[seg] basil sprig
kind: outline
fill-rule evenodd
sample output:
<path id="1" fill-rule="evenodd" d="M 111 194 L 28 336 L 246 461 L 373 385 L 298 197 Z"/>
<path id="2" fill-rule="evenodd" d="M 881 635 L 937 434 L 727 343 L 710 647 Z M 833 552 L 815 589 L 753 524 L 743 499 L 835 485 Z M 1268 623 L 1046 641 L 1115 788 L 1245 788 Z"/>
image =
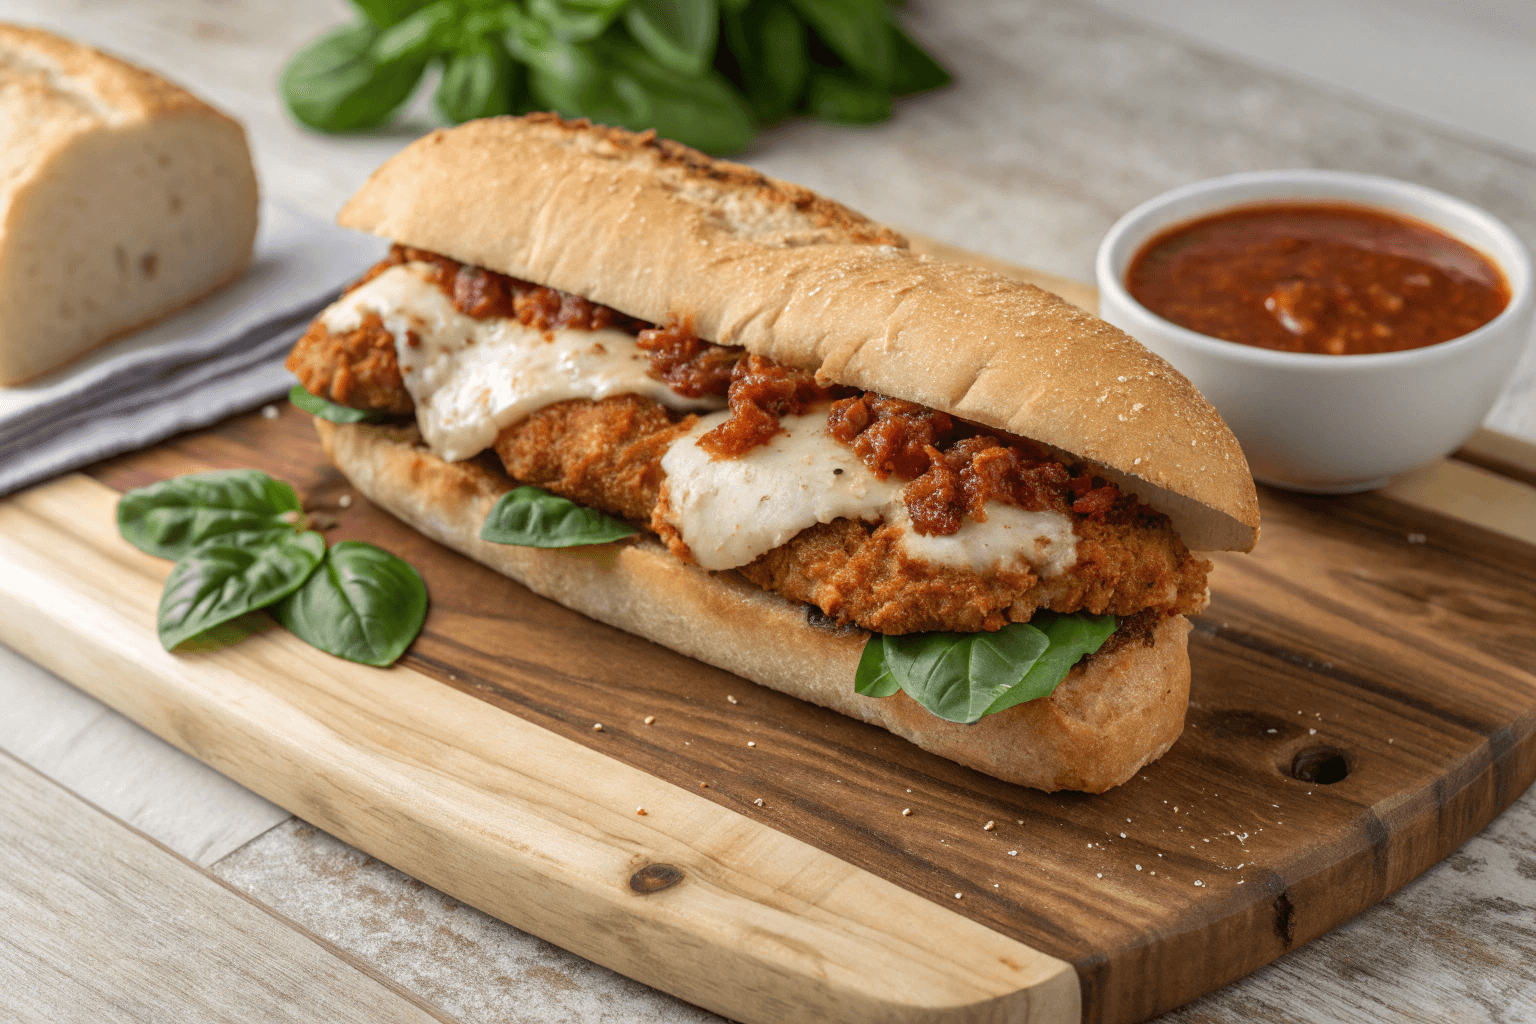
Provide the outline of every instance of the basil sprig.
<path id="1" fill-rule="evenodd" d="M 167 651 L 192 640 L 221 635 L 236 618 L 270 607 L 281 623 L 308 643 L 340 657 L 370 665 L 388 665 L 398 658 L 421 631 L 428 599 L 421 577 L 405 562 L 373 545 L 344 541 L 328 550 L 321 535 L 309 530 L 294 489 L 256 470 L 232 470 L 178 477 L 126 493 L 119 502 L 117 516 L 121 535 L 141 551 L 178 560 L 163 589 L 158 616 L 158 636 Z"/>
<path id="2" fill-rule="evenodd" d="M 862 695 L 884 698 L 902 690 L 933 714 L 946 720 L 966 724 L 1024 702 L 1050 695 L 1079 659 L 1098 650 L 1116 629 L 1115 617 L 1078 612 L 1067 616 L 1038 611 L 1029 623 L 1012 623 L 995 632 L 965 633 L 944 632 L 897 635 L 873 634 L 867 642 L 856 673 L 855 690 Z"/>
<path id="3" fill-rule="evenodd" d="M 608 543 L 638 534 L 638 530 L 622 521 L 532 486 L 520 486 L 502 495 L 487 516 L 480 533 L 482 539 L 495 543 L 543 548 L 559 548 Z"/>
<path id="4" fill-rule="evenodd" d="M 324 133 L 379 128 L 407 101 L 430 66 L 443 68 L 433 105 L 444 119 L 453 123 L 500 113 L 547 109 L 639 130 L 649 129 L 709 152 L 728 153 L 746 148 L 757 129 L 801 112 L 832 120 L 862 123 L 890 116 L 891 98 L 948 84 L 949 75 L 896 24 L 887 0 L 353 0 L 359 16 L 354 24 L 331 31 L 294 54 L 280 78 L 280 91 L 294 118 Z"/>
<path id="5" fill-rule="evenodd" d="M 372 421 L 380 418 L 377 414 L 340 405 L 308 392 L 300 385 L 296 385 L 290 390 L 289 399 L 291 403 L 306 412 L 332 422 L 344 424 Z"/>

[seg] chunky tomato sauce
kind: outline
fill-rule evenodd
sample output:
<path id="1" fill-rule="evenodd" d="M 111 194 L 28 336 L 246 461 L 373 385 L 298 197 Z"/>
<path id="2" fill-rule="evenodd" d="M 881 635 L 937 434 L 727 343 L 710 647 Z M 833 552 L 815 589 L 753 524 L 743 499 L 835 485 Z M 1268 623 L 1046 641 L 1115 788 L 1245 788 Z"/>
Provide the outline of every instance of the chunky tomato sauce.
<path id="1" fill-rule="evenodd" d="M 1216 338 L 1270 349 L 1336 355 L 1390 352 L 1437 344 L 1473 331 L 1498 315 L 1510 300 L 1509 288 L 1499 270 L 1479 252 L 1427 225 L 1373 209 L 1339 204 L 1269 204 L 1238 208 L 1174 228 L 1148 241 L 1131 263 L 1126 283 L 1131 295 L 1153 312 L 1182 326 Z"/>

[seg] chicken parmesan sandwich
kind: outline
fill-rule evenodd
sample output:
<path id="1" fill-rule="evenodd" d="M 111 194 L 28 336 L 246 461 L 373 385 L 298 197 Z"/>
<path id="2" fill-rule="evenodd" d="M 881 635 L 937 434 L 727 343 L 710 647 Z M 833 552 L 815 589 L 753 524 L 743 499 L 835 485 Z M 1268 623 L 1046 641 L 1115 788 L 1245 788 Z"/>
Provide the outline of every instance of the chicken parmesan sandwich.
<path id="1" fill-rule="evenodd" d="M 421 531 L 570 608 L 760 683 L 880 726 L 925 748 L 997 777 L 1041 789 L 1107 790 L 1168 749 L 1181 732 L 1188 696 L 1187 616 L 1206 606 L 1208 564 L 1189 550 L 1251 549 L 1258 530 L 1257 499 L 1242 451 L 1217 413 L 1181 375 L 1124 334 L 1050 294 L 978 269 L 914 254 L 900 235 L 810 191 L 655 137 L 537 114 L 481 120 L 425 136 L 384 164 L 342 211 L 339 223 L 393 240 L 392 253 L 317 318 L 289 357 L 330 458 L 362 493 Z"/>

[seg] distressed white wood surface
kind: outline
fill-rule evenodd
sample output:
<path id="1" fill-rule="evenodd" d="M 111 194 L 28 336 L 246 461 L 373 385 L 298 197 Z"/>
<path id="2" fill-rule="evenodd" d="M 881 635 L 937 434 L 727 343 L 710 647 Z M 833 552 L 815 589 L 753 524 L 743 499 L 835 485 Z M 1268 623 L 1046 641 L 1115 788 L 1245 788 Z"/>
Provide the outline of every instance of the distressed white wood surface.
<path id="1" fill-rule="evenodd" d="M 137 724 L 0 644 L 0 748 L 195 863 L 206 867 L 290 817 L 287 812 L 141 729 Z"/>
<path id="2" fill-rule="evenodd" d="M 266 909 L 10 757 L 0 758 L 0 929 L 0 1020 L 121 1022 L 174 1021 L 272 1022 L 293 1021 L 424 1024 L 443 1019 L 391 984 L 378 979 Z"/>
<path id="3" fill-rule="evenodd" d="M 1529 243 L 1536 239 L 1536 163 L 1311 86 L 1298 84 L 1069 0 L 911 0 L 906 16 L 917 34 L 959 74 L 959 87 L 902 104 L 893 123 L 862 130 L 796 123 L 767 134 L 746 158 L 774 174 L 804 182 L 869 213 L 953 243 L 1084 280 L 1098 239 L 1120 213 L 1160 190 L 1213 174 L 1268 167 L 1315 166 L 1364 170 L 1417 180 L 1468 198 L 1509 221 Z M 1164 1019 L 1189 1024 L 1219 1021 L 1536 1020 L 1536 793 L 1528 793 L 1459 853 L 1350 925 Z M 318 841 L 304 854 L 286 825 L 219 863 L 232 882 L 326 929 L 326 936 L 394 978 L 470 1019 L 697 1021 L 702 1014 L 493 922 L 471 928 L 442 923 L 442 895 L 404 880 L 381 889 L 361 853 Z M 242 117 L 251 136 L 265 190 L 321 216 L 329 216 L 379 162 L 427 125 L 419 114 L 390 134 L 340 139 L 310 135 L 286 120 L 272 86 L 284 57 L 325 27 L 347 17 L 343 0 L 138 0 L 5 0 L 0 17 L 50 27 L 158 67 Z M 1529 353 L 1488 424 L 1536 440 L 1536 355 Z M 1457 79 L 1438 76 L 1437 88 L 1455 95 Z"/>

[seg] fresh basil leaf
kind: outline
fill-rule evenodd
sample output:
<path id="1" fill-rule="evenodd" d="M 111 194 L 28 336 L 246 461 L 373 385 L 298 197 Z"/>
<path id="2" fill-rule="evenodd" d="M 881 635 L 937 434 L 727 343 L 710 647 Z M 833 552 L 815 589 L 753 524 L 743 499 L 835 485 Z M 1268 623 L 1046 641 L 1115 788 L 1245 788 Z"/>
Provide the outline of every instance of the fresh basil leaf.
<path id="1" fill-rule="evenodd" d="M 719 19 L 717 0 L 633 0 L 624 13 L 624 24 L 637 41 L 662 65 L 680 74 L 698 77 L 708 68 L 715 49 Z"/>
<path id="2" fill-rule="evenodd" d="M 888 119 L 892 111 L 891 94 L 884 89 L 836 72 L 818 71 L 812 75 L 807 93 L 807 109 L 814 116 L 824 120 L 853 124 L 866 124 Z"/>
<path id="3" fill-rule="evenodd" d="M 869 697 L 882 698 L 894 695 L 900 688 L 900 684 L 886 663 L 883 651 L 883 644 L 879 635 L 872 635 L 862 653 L 855 677 L 855 692 Z"/>
<path id="4" fill-rule="evenodd" d="M 300 502 L 292 487 L 256 470 L 229 470 L 199 474 L 185 475 L 127 492 L 117 504 L 117 522 L 122 537 L 142 551 L 162 558 L 179 559 L 201 545 L 213 542 L 228 544 L 264 544 L 294 534 L 294 524 L 302 514 Z"/>
<path id="5" fill-rule="evenodd" d="M 611 4 L 601 8 L 577 7 L 573 4 L 559 0 L 529 0 L 529 13 L 544 23 L 556 39 L 573 42 L 582 42 L 595 38 L 603 33 L 617 16 L 622 5 Z"/>
<path id="6" fill-rule="evenodd" d="M 507 30 L 503 37 L 508 50 L 514 57 L 528 66 L 530 94 L 538 104 L 568 117 L 587 115 L 603 123 L 620 123 L 611 119 L 606 121 L 592 113 L 594 93 L 600 91 L 604 82 L 598 62 L 587 45 L 555 39 L 545 25 L 526 18 Z"/>
<path id="7" fill-rule="evenodd" d="M 795 6 L 821 39 L 859 75 L 880 86 L 889 86 L 895 78 L 895 57 L 884 0 L 793 0 Z"/>
<path id="8" fill-rule="evenodd" d="M 1081 658 L 1098 650 L 1117 627 L 1115 617 L 1078 613 L 1068 616 L 1039 611 L 1030 623 L 1012 623 L 995 632 L 872 635 L 862 654 L 855 681 L 855 692 L 878 697 L 893 694 L 897 686 L 930 712 L 946 720 L 966 724 L 1024 702 L 1050 695 Z"/>
<path id="9" fill-rule="evenodd" d="M 1050 645 L 1043 632 L 1025 624 L 1013 623 L 996 632 L 884 635 L 883 652 L 886 664 L 905 692 L 934 714 L 945 720 L 967 724 L 978 720 L 1007 689 L 1019 682 Z"/>
<path id="10" fill-rule="evenodd" d="M 952 80 L 950 74 L 930 55 L 925 51 L 899 26 L 892 24 L 890 28 L 894 62 L 894 76 L 891 83 L 891 92 L 898 97 L 949 85 Z"/>
<path id="11" fill-rule="evenodd" d="M 427 60 L 448 48 L 456 23 L 456 14 L 452 0 L 439 0 L 422 8 L 379 34 L 372 47 L 372 53 L 379 66 L 424 64 Z"/>
<path id="12" fill-rule="evenodd" d="M 1024 702 L 1049 695 L 1066 676 L 1074 665 L 1086 655 L 1097 651 L 1117 629 L 1117 621 L 1113 615 L 1094 615 L 1083 612 L 1067 615 L 1037 611 L 1028 624 L 1044 634 L 1049 645 L 1020 681 L 1001 694 L 982 714 L 992 714 Z"/>
<path id="13" fill-rule="evenodd" d="M 302 410 L 318 417 L 337 423 L 355 423 L 379 419 L 378 414 L 364 410 L 343 406 L 307 392 L 301 385 L 295 385 L 289 392 L 289 401 Z"/>
<path id="14" fill-rule="evenodd" d="M 399 22 L 424 5 L 424 0 L 352 0 L 353 4 L 376 25 L 381 28 L 387 28 Z"/>
<path id="15" fill-rule="evenodd" d="M 489 38 L 473 42 L 470 47 L 455 54 L 448 60 L 434 97 L 434 105 L 445 120 L 454 123 L 509 113 L 513 103 L 512 62 L 499 44 Z"/>
<path id="16" fill-rule="evenodd" d="M 347 660 L 382 667 L 390 665 L 401 656 L 420 631 L 427 610 L 427 592 L 421 577 L 407 562 L 371 544 L 343 540 L 330 548 L 319 568 L 299 588 L 276 604 L 272 611 L 281 624 L 314 647 Z"/>
<path id="17" fill-rule="evenodd" d="M 585 10 L 602 12 L 611 16 L 617 15 L 634 0 L 563 0 L 565 6 Z"/>
<path id="18" fill-rule="evenodd" d="M 271 605 L 299 587 L 318 566 L 325 553 L 325 542 L 318 533 L 308 532 L 284 536 L 265 544 L 247 546 L 218 542 L 206 543 L 183 556 L 173 569 L 162 593 L 158 618 L 159 637 L 166 650 L 172 650 L 183 641 L 247 613 Z"/>
<path id="19" fill-rule="evenodd" d="M 365 23 L 340 28 L 317 39 L 294 55 L 282 72 L 279 87 L 291 114 L 305 126 L 324 132 L 361 131 L 381 124 L 411 95 L 425 68 L 424 62 L 378 63 L 371 49 L 380 32 L 373 24 Z"/>
<path id="20" fill-rule="evenodd" d="M 654 128 L 659 134 L 710 153 L 720 154 L 736 152 L 748 146 L 755 132 L 752 116 L 744 101 L 724 77 L 712 71 L 700 78 L 685 76 L 657 62 L 636 45 L 620 43 L 607 45 L 601 51 L 608 69 L 607 90 L 591 90 L 588 115 L 599 121 L 612 117 L 605 123 L 616 123 L 635 130 Z"/>
<path id="21" fill-rule="evenodd" d="M 639 531 L 623 522 L 535 487 L 521 486 L 503 495 L 493 507 L 482 526 L 480 538 L 495 543 L 543 548 L 558 548 L 607 543 L 634 535 Z"/>
<path id="22" fill-rule="evenodd" d="M 719 0 L 722 10 L 734 14 L 739 14 L 751 5 L 752 0 Z"/>
<path id="23" fill-rule="evenodd" d="M 727 13 L 722 20 L 727 48 L 740 69 L 742 86 L 760 122 L 773 123 L 793 113 L 804 90 L 809 68 L 806 31 L 803 23 L 786 3 L 772 1 L 754 4 L 741 13 Z"/>

